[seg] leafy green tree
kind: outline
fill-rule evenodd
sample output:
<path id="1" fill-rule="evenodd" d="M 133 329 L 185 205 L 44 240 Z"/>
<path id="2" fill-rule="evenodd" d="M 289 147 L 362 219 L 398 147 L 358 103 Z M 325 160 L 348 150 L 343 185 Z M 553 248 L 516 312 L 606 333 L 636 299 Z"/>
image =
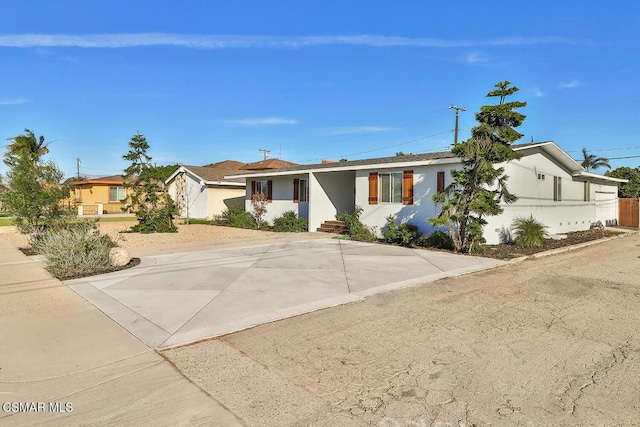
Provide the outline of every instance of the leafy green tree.
<path id="1" fill-rule="evenodd" d="M 581 165 L 586 171 L 590 171 L 604 167 L 608 169 L 611 169 L 608 159 L 603 157 L 598 157 L 592 154 L 589 154 L 586 148 L 582 148 L 583 158 L 583 162 L 582 160 Z"/>
<path id="2" fill-rule="evenodd" d="M 151 164 L 152 159 L 147 153 L 149 145 L 144 135 L 136 133 L 129 142 L 129 152 L 122 158 L 132 163 L 124 171 L 125 184 L 130 190 L 127 200 L 126 209 L 132 209 L 135 213 L 139 223 L 132 227 L 131 231 L 144 233 L 165 232 L 177 232 L 177 228 L 173 222 L 176 211 L 175 206 L 172 200 L 164 189 L 156 167 Z"/>
<path id="3" fill-rule="evenodd" d="M 604 174 L 611 177 L 628 180 L 628 183 L 621 183 L 618 192 L 621 198 L 640 198 L 640 167 L 635 168 L 627 167 L 619 167 L 612 171 L 608 171 Z"/>
<path id="4" fill-rule="evenodd" d="M 523 136 L 514 129 L 523 123 L 526 116 L 515 110 L 526 106 L 526 102 L 505 100 L 519 90 L 508 81 L 503 81 L 496 84 L 494 89 L 488 93 L 487 97 L 500 99 L 496 105 L 483 105 L 475 117 L 479 124 L 473 128 L 471 138 L 453 147 L 452 152 L 461 159 L 463 169 L 451 171 L 453 181 L 444 191 L 433 196 L 433 200 L 441 206 L 441 212 L 434 218 L 430 218 L 426 221 L 435 226 L 446 227 L 454 243 L 456 251 L 465 253 L 482 251 L 485 240 L 483 236 L 483 226 L 487 224 L 486 217 L 500 214 L 504 211 L 499 202 L 514 203 L 518 198 L 508 190 L 506 182 L 508 178 L 503 168 L 494 165 L 517 159 L 521 156 L 512 149 L 511 144 Z"/>
<path id="5" fill-rule="evenodd" d="M 7 183 L 0 195 L 4 209 L 14 216 L 14 222 L 21 232 L 27 234 L 36 234 L 44 232 L 47 228 L 59 226 L 65 219 L 72 216 L 72 212 L 64 208 L 62 201 L 69 197 L 70 186 L 61 183 L 63 174 L 53 161 L 45 161 L 44 156 L 49 152 L 48 145 L 41 135 L 38 139 L 31 130 L 26 129 L 24 134 L 9 139 L 10 143 L 3 157 L 3 162 L 10 168 L 6 175 Z"/>

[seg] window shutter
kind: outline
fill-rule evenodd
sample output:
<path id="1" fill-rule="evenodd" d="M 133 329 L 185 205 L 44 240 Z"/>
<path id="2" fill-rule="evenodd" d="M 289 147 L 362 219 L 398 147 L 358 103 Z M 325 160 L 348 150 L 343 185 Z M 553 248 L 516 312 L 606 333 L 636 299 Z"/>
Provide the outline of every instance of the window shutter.
<path id="1" fill-rule="evenodd" d="M 267 201 L 270 202 L 272 201 L 272 180 L 268 180 L 267 183 Z"/>
<path id="2" fill-rule="evenodd" d="M 440 193 L 444 192 L 445 188 L 445 172 L 437 172 L 437 192 Z"/>
<path id="3" fill-rule="evenodd" d="M 255 195 L 256 193 L 256 181 L 251 181 L 251 196 Z"/>
<path id="4" fill-rule="evenodd" d="M 377 204 L 378 202 L 378 174 L 377 172 L 373 172 L 369 174 L 369 195 L 368 200 L 369 204 Z"/>
<path id="5" fill-rule="evenodd" d="M 293 201 L 294 203 L 298 203 L 299 201 L 299 184 L 300 180 L 298 179 L 294 179 L 293 182 Z"/>
<path id="6" fill-rule="evenodd" d="M 403 172 L 403 205 L 413 205 L 414 192 L 413 183 L 413 170 L 407 170 Z"/>

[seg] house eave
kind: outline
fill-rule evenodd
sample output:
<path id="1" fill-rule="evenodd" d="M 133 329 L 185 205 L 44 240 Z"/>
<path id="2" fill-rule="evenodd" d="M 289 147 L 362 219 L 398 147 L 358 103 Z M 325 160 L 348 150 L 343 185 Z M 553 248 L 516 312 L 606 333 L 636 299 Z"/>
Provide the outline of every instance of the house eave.
<path id="1" fill-rule="evenodd" d="M 604 181 L 616 183 L 627 183 L 629 180 L 611 177 L 603 175 L 596 174 L 584 171 L 571 175 L 575 178 L 588 178 L 588 179 Z"/>

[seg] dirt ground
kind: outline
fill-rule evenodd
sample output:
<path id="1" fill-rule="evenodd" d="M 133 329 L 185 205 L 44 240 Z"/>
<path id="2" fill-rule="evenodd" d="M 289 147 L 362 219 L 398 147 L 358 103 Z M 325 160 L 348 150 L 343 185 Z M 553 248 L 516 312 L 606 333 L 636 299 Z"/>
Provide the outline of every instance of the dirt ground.
<path id="1" fill-rule="evenodd" d="M 621 426 L 640 425 L 640 257 L 640 236 L 635 234 L 559 255 L 516 263 L 488 271 L 378 295 L 358 302 L 268 324 L 217 339 L 163 352 L 183 373 L 251 426 L 323 425 L 430 426 Z"/>
<path id="2" fill-rule="evenodd" d="M 99 230 L 111 236 L 120 246 L 126 249 L 168 244 L 203 241 L 232 241 L 236 239 L 243 239 L 253 237 L 264 237 L 273 233 L 257 230 L 244 229 L 197 224 L 187 225 L 178 225 L 178 233 L 156 233 L 152 234 L 126 233 L 120 232 L 130 228 L 136 222 L 126 221 L 124 222 L 110 222 L 98 223 Z M 16 247 L 29 247 L 27 236 L 21 234 L 16 231 L 1 233 L 0 237 L 7 239 Z"/>

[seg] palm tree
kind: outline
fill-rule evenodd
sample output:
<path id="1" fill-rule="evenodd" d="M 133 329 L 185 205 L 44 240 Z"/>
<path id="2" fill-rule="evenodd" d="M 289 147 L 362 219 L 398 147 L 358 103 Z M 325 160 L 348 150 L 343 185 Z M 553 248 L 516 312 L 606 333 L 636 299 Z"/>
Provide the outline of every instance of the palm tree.
<path id="1" fill-rule="evenodd" d="M 590 154 L 588 153 L 586 148 L 583 148 L 582 151 L 584 159 L 580 165 L 587 171 L 591 171 L 597 169 L 601 167 L 606 167 L 607 169 L 611 169 L 608 159 L 603 157 L 596 157 L 596 155 Z"/>
<path id="2" fill-rule="evenodd" d="M 25 128 L 25 134 L 10 138 L 11 144 L 7 145 L 7 151 L 4 156 L 4 163 L 10 167 L 14 167 L 19 157 L 23 157 L 33 164 L 36 164 L 40 159 L 43 156 L 49 152 L 48 145 L 42 135 L 38 139 L 31 130 Z"/>

